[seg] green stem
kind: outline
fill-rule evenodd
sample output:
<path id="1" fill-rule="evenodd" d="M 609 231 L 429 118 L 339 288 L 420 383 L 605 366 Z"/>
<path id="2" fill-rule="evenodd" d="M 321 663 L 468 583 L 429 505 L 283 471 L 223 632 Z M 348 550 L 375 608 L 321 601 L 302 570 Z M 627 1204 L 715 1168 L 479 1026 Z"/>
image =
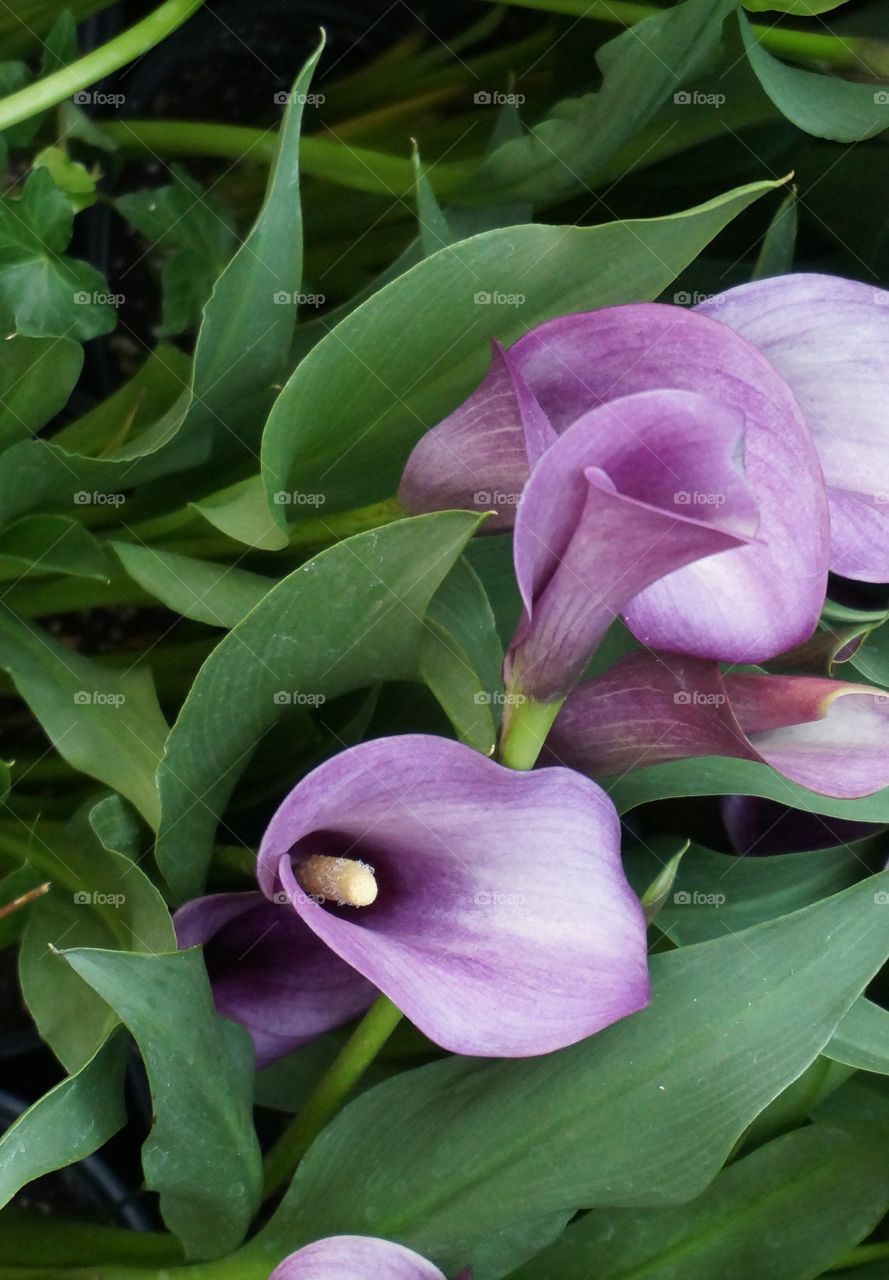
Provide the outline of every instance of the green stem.
<path id="1" fill-rule="evenodd" d="M 381 995 L 360 1022 L 333 1063 L 321 1079 L 298 1114 L 266 1156 L 264 1193 L 267 1197 L 276 1191 L 291 1175 L 313 1140 L 345 1102 L 348 1095 L 364 1074 L 396 1027 L 402 1015 L 395 1005 L 385 996 Z"/>
<path id="2" fill-rule="evenodd" d="M 544 703 L 518 694 L 519 700 L 510 705 L 500 745 L 500 761 L 509 768 L 524 771 L 532 769 L 535 765 L 547 735 L 565 699 Z"/>
<path id="3" fill-rule="evenodd" d="M 145 1265 L 172 1265 L 183 1262 L 182 1249 L 175 1237 L 162 1233 L 137 1232 L 120 1228 L 45 1217 L 9 1206 L 0 1215 L 0 1251 L 5 1265 L 12 1267 L 17 1264 L 27 1268 L 76 1266 L 86 1258 L 100 1262 Z"/>
<path id="4" fill-rule="evenodd" d="M 0 132 L 58 104 L 138 58 L 181 26 L 202 4 L 203 0 L 166 0 L 154 12 L 104 45 L 67 66 L 0 100 Z"/>
<path id="5" fill-rule="evenodd" d="M 837 1272 L 878 1261 L 889 1259 L 889 1242 L 862 1245 L 850 1251 L 827 1268 L 827 1272 Z"/>
<path id="6" fill-rule="evenodd" d="M 772 53 L 792 60 L 822 64 L 838 68 L 862 69 L 862 63 L 876 74 L 886 75 L 889 68 L 889 47 L 881 40 L 869 37 L 848 37 L 781 27 L 754 24 L 752 29 L 760 43 Z M 665 11 L 664 7 L 627 0 L 508 0 L 514 6 L 574 17 L 589 18 L 630 28 L 647 18 Z M 485 0 L 489 3 L 499 4 L 504 0 Z"/>
<path id="7" fill-rule="evenodd" d="M 241 126 L 186 121 L 133 119 L 125 121 L 102 122 L 100 128 L 124 151 L 146 152 L 163 156 L 196 155 L 271 163 L 277 144 L 278 132 Z M 411 195 L 414 184 L 413 166 L 409 159 L 361 146 L 341 143 L 333 138 L 305 136 L 300 139 L 300 166 L 304 173 L 353 189 L 396 197 Z M 451 162 L 442 162 L 431 167 L 430 178 L 438 195 L 448 195 L 470 177 L 470 166 Z"/>

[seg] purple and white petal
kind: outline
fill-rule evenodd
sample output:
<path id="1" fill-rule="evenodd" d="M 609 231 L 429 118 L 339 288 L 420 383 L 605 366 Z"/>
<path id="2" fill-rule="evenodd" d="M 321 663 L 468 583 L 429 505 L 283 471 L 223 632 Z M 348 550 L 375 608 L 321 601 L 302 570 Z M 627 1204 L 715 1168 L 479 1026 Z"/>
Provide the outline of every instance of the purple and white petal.
<path id="1" fill-rule="evenodd" d="M 760 761 L 811 791 L 840 798 L 857 798 L 889 786 L 889 695 L 873 687 L 807 676 L 753 675 L 721 675 L 716 664 L 666 654 L 632 653 L 616 664 L 610 671 L 584 684 L 569 697 L 546 741 L 547 758 L 601 777 L 672 760 L 711 755 Z"/>
<path id="2" fill-rule="evenodd" d="M 566 1046 L 643 1007 L 649 1001 L 644 918 L 621 868 L 619 823 L 613 805 L 595 783 L 561 768 L 525 774 L 506 769 L 461 744 L 436 737 L 413 735 L 372 741 L 350 749 L 321 765 L 291 792 L 273 818 L 261 845 L 258 867 L 260 885 L 268 897 L 285 891 L 302 920 L 334 951 L 392 999 L 415 1024 L 441 1047 L 470 1056 L 531 1056 Z M 373 867 L 378 887 L 376 901 L 361 908 L 319 902 L 301 886 L 306 860 L 316 854 L 348 858 Z"/>
<path id="3" fill-rule="evenodd" d="M 259 1068 L 367 1010 L 378 993 L 367 980 L 329 950 L 286 904 L 270 902 L 261 892 L 214 894 L 188 902 L 173 917 L 180 948 L 202 945 L 216 1007 L 220 1015 L 241 1023 L 252 1036 Z"/>
<path id="4" fill-rule="evenodd" d="M 443 1272 L 413 1251 L 401 1245 L 377 1238 L 345 1235 L 326 1238 L 303 1247 L 282 1261 L 271 1274 L 269 1280 L 445 1280 Z"/>
<path id="5" fill-rule="evenodd" d="M 634 769 L 675 760 L 712 755 L 740 758 L 756 758 L 733 712 L 717 664 L 680 655 L 642 652 L 628 654 L 606 673 L 583 684 L 570 695 L 555 722 L 546 743 L 546 759 L 599 776 L 629 772 Z"/>
<path id="6" fill-rule="evenodd" d="M 759 757 L 783 775 L 812 790 L 835 797 L 858 798 L 889 786 L 889 694 L 873 687 L 811 677 L 742 675 L 725 677 L 725 685 L 734 710 L 750 744 Z"/>
<path id="7" fill-rule="evenodd" d="M 831 525 L 831 569 L 850 578 L 881 582 L 889 580 L 889 419 L 885 410 L 889 377 L 889 293 L 874 286 L 827 275 L 803 274 L 782 276 L 741 285 L 700 304 L 697 311 L 733 329 L 758 348 L 790 387 L 814 436 L 828 488 Z"/>
<path id="8" fill-rule="evenodd" d="M 745 478 L 761 516 L 757 541 L 716 559 L 694 563 L 646 589 L 625 613 L 629 627 L 650 647 L 739 662 L 760 662 L 805 641 L 815 628 L 825 594 L 829 536 L 826 495 L 818 457 L 809 429 L 788 386 L 756 347 L 724 325 L 699 313 L 661 304 L 632 304 L 559 318 L 535 328 L 509 350 L 510 360 L 559 433 L 595 406 L 636 392 L 672 388 L 698 393 L 742 414 L 745 422 Z"/>
<path id="9" fill-rule="evenodd" d="M 410 455 L 403 474 L 397 498 L 409 514 L 455 508 L 494 509 L 498 515 L 487 524 L 488 531 L 497 531 L 512 526 L 517 500 L 531 467 L 556 436 L 547 418 L 502 346 L 494 342 L 490 368 L 482 384 L 462 405 L 422 437 Z"/>
<path id="10" fill-rule="evenodd" d="M 744 423 L 740 413 L 698 395 L 670 390 L 645 392 L 603 404 L 574 423 L 541 458 L 525 488 L 515 528 L 514 560 L 526 613 L 506 661 L 509 685 L 540 702 L 563 698 L 580 677 L 599 641 L 616 616 L 648 585 L 688 563 L 731 550 L 748 541 L 757 528 L 757 510 L 739 469 Z"/>

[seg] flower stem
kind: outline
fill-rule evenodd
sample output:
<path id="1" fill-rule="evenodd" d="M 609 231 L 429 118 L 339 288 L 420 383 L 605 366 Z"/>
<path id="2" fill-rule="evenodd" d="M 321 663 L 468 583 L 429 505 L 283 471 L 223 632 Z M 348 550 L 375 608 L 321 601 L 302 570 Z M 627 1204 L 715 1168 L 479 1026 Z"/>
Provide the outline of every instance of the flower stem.
<path id="1" fill-rule="evenodd" d="M 85 88 L 138 58 L 181 26 L 202 4 L 204 0 L 166 0 L 159 7 L 142 20 L 102 46 L 65 67 L 0 100 L 0 132 L 64 101 Z"/>
<path id="2" fill-rule="evenodd" d="M 825 1269 L 829 1272 L 837 1272 L 882 1260 L 889 1259 L 889 1242 L 878 1242 L 880 1243 L 865 1244 L 853 1249 Z"/>
<path id="3" fill-rule="evenodd" d="M 863 66 L 877 75 L 889 74 L 889 43 L 875 37 L 845 36 L 758 24 L 753 24 L 753 31 L 762 46 L 777 56 L 803 62 L 818 63 L 836 68 L 852 68 L 860 72 Z M 667 7 L 642 3 L 631 0 L 508 0 L 511 4 L 540 11 L 616 24 L 625 27 L 632 27 L 646 18 L 665 12 Z M 503 0 L 486 0 L 499 5 Z"/>
<path id="4" fill-rule="evenodd" d="M 538 702 L 530 698 L 525 698 L 511 705 L 500 744 L 500 758 L 502 763 L 512 769 L 527 771 L 534 767 L 549 731 L 565 699 L 551 702 Z"/>
<path id="5" fill-rule="evenodd" d="M 357 1026 L 339 1054 L 312 1092 L 300 1111 L 268 1153 L 264 1167 L 264 1194 L 267 1198 L 287 1180 L 314 1139 L 344 1103 L 345 1099 L 364 1074 L 396 1027 L 402 1015 L 395 1005 L 385 996 L 380 995 Z"/>

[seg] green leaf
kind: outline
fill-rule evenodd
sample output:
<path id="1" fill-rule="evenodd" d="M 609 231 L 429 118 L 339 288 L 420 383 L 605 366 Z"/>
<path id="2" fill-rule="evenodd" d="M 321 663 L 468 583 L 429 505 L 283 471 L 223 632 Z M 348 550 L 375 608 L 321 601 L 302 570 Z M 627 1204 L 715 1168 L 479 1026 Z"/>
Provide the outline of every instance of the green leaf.
<path id="1" fill-rule="evenodd" d="M 283 379 L 296 322 L 302 274 L 302 225 L 299 178 L 299 138 L 303 107 L 311 78 L 323 47 L 323 42 L 298 75 L 279 131 L 277 155 L 272 166 L 265 200 L 253 228 L 216 282 L 206 306 L 195 349 L 193 392 L 183 430 L 209 429 L 221 447 L 240 453 L 258 446 L 259 429 L 274 394 L 274 385 Z"/>
<path id="2" fill-rule="evenodd" d="M 6 338 L 3 347 L 3 360 L 0 366 L 0 449 L 4 449 L 18 440 L 25 439 L 39 431 L 66 403 L 78 380 L 83 362 L 83 351 L 79 344 L 69 339 L 57 338 L 36 338 L 16 334 Z"/>
<path id="3" fill-rule="evenodd" d="M 431 255 L 368 299 L 311 349 L 278 397 L 267 424 L 263 441 L 263 470 L 268 494 L 297 489 L 326 497 L 325 511 L 355 507 L 393 494 L 409 450 L 422 433 L 460 403 L 481 380 L 490 358 L 491 337 L 508 344 L 542 321 L 562 314 L 633 300 L 655 298 L 722 228 L 758 197 L 780 184 L 758 183 L 731 192 L 697 208 L 666 218 L 613 223 L 591 228 L 530 225 L 488 232 Z M 524 298 L 522 305 L 476 302 L 475 298 Z M 276 515 L 283 528 L 286 509 L 278 505 Z"/>
<path id="4" fill-rule="evenodd" d="M 153 1100 L 154 1124 L 143 1149 L 143 1165 L 147 1186 L 160 1193 L 163 1220 L 181 1241 L 189 1259 L 215 1258 L 230 1252 L 241 1242 L 258 1204 L 261 1184 L 260 1152 L 252 1121 L 253 1048 L 246 1030 L 216 1015 L 200 949 L 154 955 L 74 948 L 63 953 L 73 970 L 115 1010 L 137 1041 L 145 1063 Z"/>
<path id="5" fill-rule="evenodd" d="M 101 546 L 82 524 L 64 515 L 27 515 L 0 532 L 0 571 L 19 579 L 30 573 L 59 573 L 106 582 L 109 578 L 109 562 Z"/>
<path id="6" fill-rule="evenodd" d="M 496 742 L 496 727 L 500 721 L 498 697 L 500 693 L 503 653 L 491 608 L 481 582 L 465 560 L 461 558 L 436 593 L 429 606 L 420 658 L 420 670 L 423 678 L 447 714 L 459 738 L 484 754 L 493 754 Z"/>
<path id="7" fill-rule="evenodd" d="M 230 565 L 213 563 L 132 543 L 110 542 L 111 547 L 132 579 L 167 607 L 184 616 L 205 624 L 229 629 L 237 625 L 276 583 L 272 580 Z"/>
<path id="8" fill-rule="evenodd" d="M 173 166 L 173 183 L 168 186 L 135 192 L 118 198 L 115 206 L 151 243 L 152 250 L 161 252 L 165 257 L 162 276 L 163 296 L 163 323 L 158 331 L 161 336 L 168 336 L 198 327 L 202 308 L 238 244 L 229 214 L 224 205 L 207 192 L 184 170 Z"/>
<path id="9" fill-rule="evenodd" d="M 885 1159 L 885 1132 L 862 1127 L 848 1132 L 821 1124 L 779 1138 L 721 1172 L 698 1200 L 680 1208 L 652 1210 L 614 1209 L 590 1213 L 569 1228 L 557 1242 L 512 1275 L 511 1280 L 623 1280 L 714 1280 L 810 1280 L 870 1233 L 885 1212 L 889 1198 L 889 1167 Z"/>
<path id="10" fill-rule="evenodd" d="M 28 864 L 40 878 L 52 882 L 52 891 L 33 905 L 19 955 L 20 980 L 25 999 L 42 1036 L 70 1072 L 77 1072 L 92 1056 L 117 1022 L 113 1012 L 56 955 L 61 946 L 119 947 L 128 950 L 151 952 L 175 949 L 175 938 L 168 910 L 158 890 L 132 860 L 109 843 L 108 819 L 119 801 L 110 798 L 90 807 L 88 819 L 77 820 L 66 833 L 48 835 L 39 823 L 34 829 Z"/>
<path id="11" fill-rule="evenodd" d="M 834 10 L 845 4 L 849 0 L 743 0 L 745 10 L 756 13 L 763 12 L 776 12 L 790 14 L 802 17 L 811 17 Z"/>
<path id="12" fill-rule="evenodd" d="M 523 137 L 504 145 L 482 166 L 473 183 L 505 197 L 549 204 L 557 197 L 589 188 L 611 157 L 641 129 L 682 84 L 691 84 L 707 70 L 720 48 L 723 23 L 736 6 L 736 0 L 688 0 L 644 19 L 603 45 L 595 56 L 604 80 L 599 92 L 558 102 L 550 115 Z"/>
<path id="13" fill-rule="evenodd" d="M 454 1058 L 404 1074 L 366 1093 L 348 1106 L 311 1147 L 279 1209 L 253 1246 L 278 1257 L 309 1239 L 364 1229 L 410 1245 L 446 1269 L 461 1266 L 489 1236 L 510 1224 L 581 1207 L 659 1207 L 686 1203 L 705 1190 L 752 1119 L 818 1055 L 845 1013 L 886 957 L 889 940 L 876 915 L 875 893 L 889 886 L 888 872 L 802 910 L 737 934 L 652 957 L 652 1006 L 571 1048 L 539 1058 L 496 1062 Z"/>
<path id="14" fill-rule="evenodd" d="M 226 536 L 251 548 L 272 551 L 282 550 L 288 545 L 288 539 L 270 509 L 261 477 L 257 474 L 191 504 L 195 511 Z"/>
<path id="15" fill-rule="evenodd" d="M 323 701 L 382 680 L 419 679 L 418 663 L 427 605 L 479 522 L 469 513 L 449 512 L 400 521 L 349 539 L 319 554 L 277 584 L 247 617 L 222 640 L 200 670 L 168 741 L 158 780 L 163 815 L 157 843 L 157 861 L 178 899 L 189 898 L 202 891 L 217 822 L 247 761 L 284 708 L 300 698 Z"/>
<path id="16" fill-rule="evenodd" d="M 718 853 L 701 846 L 692 846 L 685 856 L 657 920 L 658 928 L 679 945 L 692 944 L 734 933 L 800 909 L 851 886 L 867 874 L 863 848 L 853 845 L 801 853 L 759 857 L 738 857 Z M 628 876 L 638 891 L 648 884 L 661 866 L 661 859 L 646 847 L 632 846 L 623 854 Z"/>
<path id="17" fill-rule="evenodd" d="M 796 191 L 792 190 L 781 203 L 763 238 L 751 279 L 756 280 L 789 273 L 793 267 L 798 227 L 797 198 Z"/>
<path id="18" fill-rule="evenodd" d="M 735 794 L 760 796 L 803 811 L 867 822 L 889 823 L 889 787 L 861 799 L 845 800 L 817 794 L 786 779 L 768 766 L 751 761 L 726 759 L 719 757 L 704 757 L 693 760 L 684 760 L 638 769 L 618 780 L 602 779 L 602 784 L 622 814 L 642 804 L 668 797 Z"/>
<path id="19" fill-rule="evenodd" d="M 74 767 L 104 783 L 128 798 L 153 827 L 159 819 L 159 803 L 154 777 L 168 729 L 157 702 L 151 677 L 144 667 L 118 672 L 76 653 L 16 616 L 7 609 L 0 617 L 0 668 L 6 671 L 61 756 Z"/>
<path id="20" fill-rule="evenodd" d="M 786 118 L 807 133 L 841 142 L 853 142 L 872 137 L 889 127 L 889 92 L 870 83 L 853 81 L 785 65 L 768 53 L 757 40 L 746 18 L 739 12 L 738 16 L 745 48 L 753 70 L 764 90 Z"/>
<path id="21" fill-rule="evenodd" d="M 92 267 L 63 255 L 72 235 L 73 211 L 67 197 L 58 189 L 46 168 L 32 171 L 19 198 L 0 200 L 0 323 L 4 332 L 15 331 L 30 336 L 57 335 L 84 341 L 113 329 L 117 319 L 106 282 Z"/>
<path id="22" fill-rule="evenodd" d="M 126 1063 L 126 1042 L 118 1034 L 106 1041 L 78 1072 L 64 1079 L 23 1113 L 0 1137 L 0 1206 L 5 1205 L 25 1185 L 44 1174 L 74 1163 L 97 1150 L 127 1122 L 124 1098 L 124 1071 Z"/>
<path id="23" fill-rule="evenodd" d="M 833 1037 L 824 1050 L 825 1055 L 831 1059 L 857 1069 L 889 1075 L 889 1011 L 861 996 L 853 1005 L 840 1023 Z"/>

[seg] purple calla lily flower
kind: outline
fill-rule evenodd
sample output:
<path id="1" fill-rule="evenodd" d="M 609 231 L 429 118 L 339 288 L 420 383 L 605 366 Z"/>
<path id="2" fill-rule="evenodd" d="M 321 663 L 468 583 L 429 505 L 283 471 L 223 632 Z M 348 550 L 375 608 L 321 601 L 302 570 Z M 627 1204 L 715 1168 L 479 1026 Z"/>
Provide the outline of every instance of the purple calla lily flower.
<path id="1" fill-rule="evenodd" d="M 366 1011 L 378 993 L 364 977 L 334 954 L 288 907 L 270 901 L 258 891 L 216 894 L 186 903 L 173 917 L 180 948 L 202 945 L 217 1010 L 221 1015 L 243 1023 L 250 1033 L 255 1046 L 257 1067 L 262 1068 L 305 1043 Z"/>
<path id="2" fill-rule="evenodd" d="M 628 626 L 649 646 L 741 663 L 764 660 L 804 642 L 815 628 L 825 594 L 829 535 L 826 491 L 814 442 L 790 388 L 757 348 L 725 325 L 698 313 L 660 304 L 633 304 L 563 317 L 538 326 L 497 359 L 496 368 L 468 401 L 420 440 L 407 463 L 400 491 L 401 502 L 411 513 L 447 505 L 474 506 L 497 490 L 498 523 L 505 524 L 535 462 L 534 451 L 548 435 L 540 425 L 540 413 L 559 436 L 600 406 L 643 392 L 683 391 L 698 394 L 744 417 L 746 480 L 761 517 L 756 542 L 692 563 L 645 587 L 623 610 Z M 678 467 L 674 490 L 693 493 Z"/>
<path id="3" fill-rule="evenodd" d="M 830 848 L 861 840 L 885 830 L 880 824 L 859 822 L 804 812 L 758 796 L 729 795 L 723 797 L 720 805 L 724 824 L 734 851 L 745 856 L 766 856 Z"/>
<path id="4" fill-rule="evenodd" d="M 869 285 L 828 275 L 800 274 L 767 279 L 734 288 L 699 305 L 697 311 L 733 329 L 761 350 L 793 391 L 814 437 L 827 484 L 831 531 L 831 569 L 849 578 L 880 582 L 889 581 L 889 447 L 886 402 L 889 385 L 889 293 Z"/>
<path id="5" fill-rule="evenodd" d="M 276 1267 L 268 1280 L 447 1280 L 439 1269 L 413 1251 L 401 1245 L 377 1238 L 357 1236 L 334 1236 L 312 1243 L 291 1254 Z"/>
<path id="6" fill-rule="evenodd" d="M 208 967 L 220 986 L 224 1011 L 252 1031 L 265 1060 L 337 1023 L 368 1003 L 369 986 L 386 994 L 431 1040 L 454 1052 L 485 1056 L 531 1056 L 564 1047 L 645 1006 L 649 997 L 644 913 L 621 868 L 619 820 L 602 789 L 580 775 L 560 768 L 529 774 L 513 772 L 455 741 L 413 734 L 373 741 L 346 750 L 305 777 L 282 803 L 267 829 L 257 860 L 263 903 L 253 895 L 217 895 L 188 904 L 176 917 L 181 941 L 209 940 Z"/>
<path id="7" fill-rule="evenodd" d="M 646 586 L 685 565 L 748 543 L 759 521 L 755 505 L 735 465 L 743 440 L 743 416 L 719 403 L 686 391 L 653 391 L 614 400 L 582 416 L 542 455 L 525 488 L 516 521 L 513 558 L 526 612 L 506 659 L 507 686 L 540 702 L 563 699 L 580 677 L 602 636 L 620 612 Z M 744 575 L 744 564 L 739 561 L 736 574 Z"/>
<path id="8" fill-rule="evenodd" d="M 859 798 L 889 785 L 889 695 L 869 686 L 807 676 L 721 674 L 716 664 L 671 654 L 633 653 L 620 660 L 610 671 L 584 684 L 567 700 L 546 743 L 550 759 L 600 776 L 673 760 L 718 755 L 767 763 L 784 776 L 818 793 L 843 798 Z"/>

